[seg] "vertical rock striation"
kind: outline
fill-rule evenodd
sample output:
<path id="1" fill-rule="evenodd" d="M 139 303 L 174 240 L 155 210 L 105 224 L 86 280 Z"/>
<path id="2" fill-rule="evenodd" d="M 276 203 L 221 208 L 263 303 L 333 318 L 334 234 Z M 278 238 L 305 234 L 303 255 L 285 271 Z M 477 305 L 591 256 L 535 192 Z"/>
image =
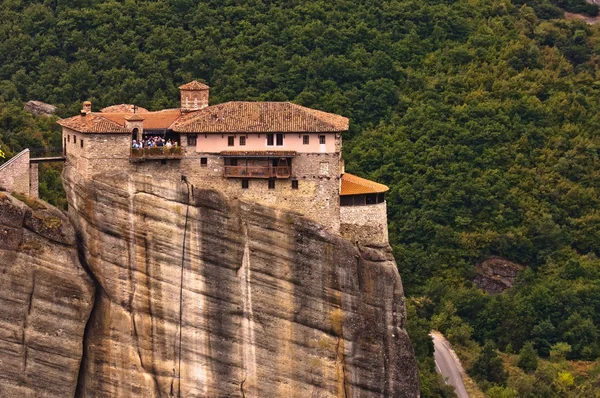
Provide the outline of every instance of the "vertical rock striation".
<path id="1" fill-rule="evenodd" d="M 83 366 L 77 395 L 83 397 L 418 397 L 417 369 L 412 348 L 404 328 L 405 314 L 401 281 L 389 247 L 357 247 L 295 214 L 227 198 L 219 193 L 145 175 L 105 174 L 88 180 L 67 164 L 63 176 L 70 206 L 69 215 L 79 234 L 86 263 L 97 281 L 96 303 L 87 328 Z"/>
<path id="2" fill-rule="evenodd" d="M 79 263 L 75 242 L 74 230 L 64 215 L 51 206 L 29 198 L 20 197 L 24 202 L 19 201 L 7 193 L 0 191 L 0 397 L 54 397 L 58 398 L 69 397 L 75 395 L 82 353 L 82 344 L 84 331 L 94 300 L 94 283 Z"/>

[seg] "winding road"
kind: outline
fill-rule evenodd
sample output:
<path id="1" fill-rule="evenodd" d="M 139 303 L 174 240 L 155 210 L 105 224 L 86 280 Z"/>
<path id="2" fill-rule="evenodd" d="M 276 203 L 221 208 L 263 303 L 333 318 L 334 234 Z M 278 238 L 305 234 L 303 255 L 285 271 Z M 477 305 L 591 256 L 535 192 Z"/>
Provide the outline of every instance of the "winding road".
<path id="1" fill-rule="evenodd" d="M 434 357 L 436 365 L 436 370 L 446 379 L 446 383 L 453 386 L 458 397 L 461 398 L 469 398 L 469 396 L 464 385 L 461 375 L 464 372 L 460 363 L 456 355 L 443 335 L 438 332 L 432 331 L 430 334 L 433 340 L 434 346 Z"/>

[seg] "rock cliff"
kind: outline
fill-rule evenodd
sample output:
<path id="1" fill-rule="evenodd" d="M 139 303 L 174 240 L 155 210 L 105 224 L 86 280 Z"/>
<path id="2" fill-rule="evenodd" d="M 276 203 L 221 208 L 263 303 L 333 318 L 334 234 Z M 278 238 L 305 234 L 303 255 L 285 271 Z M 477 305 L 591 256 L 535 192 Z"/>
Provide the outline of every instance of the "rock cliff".
<path id="1" fill-rule="evenodd" d="M 80 366 L 84 331 L 94 300 L 94 283 L 80 265 L 75 244 L 75 234 L 71 225 L 61 212 L 47 204 L 20 196 L 21 201 L 5 192 L 0 192 L 0 397 L 69 397 L 75 394 Z"/>
<path id="2" fill-rule="evenodd" d="M 77 394 L 81 397 L 382 397 L 418 397 L 417 371 L 413 351 L 404 328 L 405 316 L 402 285 L 389 247 L 357 247 L 297 215 L 227 198 L 216 192 L 153 176 L 114 174 L 86 179 L 67 163 L 63 175 L 69 203 L 69 215 L 79 235 L 84 260 L 97 282 L 96 302 L 86 331 L 84 356 Z"/>

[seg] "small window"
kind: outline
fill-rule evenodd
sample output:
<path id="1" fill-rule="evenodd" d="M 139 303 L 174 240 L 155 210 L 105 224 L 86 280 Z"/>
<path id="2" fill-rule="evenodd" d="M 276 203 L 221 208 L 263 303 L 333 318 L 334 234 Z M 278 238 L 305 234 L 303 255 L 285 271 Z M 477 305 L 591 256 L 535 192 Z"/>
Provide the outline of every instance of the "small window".
<path id="1" fill-rule="evenodd" d="M 206 157 L 202 157 L 200 160 L 201 167 L 207 167 L 207 159 Z"/>
<path id="2" fill-rule="evenodd" d="M 245 146 L 246 144 L 246 137 L 244 136 L 240 136 L 239 139 L 239 145 L 241 146 Z"/>
<path id="3" fill-rule="evenodd" d="M 275 180 L 271 179 L 269 179 L 268 182 L 268 189 L 275 189 Z"/>
<path id="4" fill-rule="evenodd" d="M 343 206 L 353 206 L 354 202 L 353 197 L 352 195 L 348 195 L 344 196 L 340 196 L 340 205 Z"/>
<path id="5" fill-rule="evenodd" d="M 283 146 L 283 134 L 276 134 L 276 145 L 279 146 Z"/>
<path id="6" fill-rule="evenodd" d="M 235 138 L 234 136 L 228 136 L 228 146 L 234 146 L 234 142 Z"/>
<path id="7" fill-rule="evenodd" d="M 67 141 L 69 144 L 71 140 L 70 139 L 70 135 L 68 135 L 67 137 Z"/>
<path id="8" fill-rule="evenodd" d="M 242 179 L 241 185 L 242 183 L 242 189 L 248 189 L 249 187 L 249 180 L 247 179 Z"/>
<path id="9" fill-rule="evenodd" d="M 84 142 L 82 138 L 80 141 L 80 147 L 83 148 L 84 144 Z"/>
<path id="10" fill-rule="evenodd" d="M 304 135 L 303 138 L 303 145 L 309 145 L 309 135 Z"/>
<path id="11" fill-rule="evenodd" d="M 190 146 L 196 146 L 197 142 L 197 136 L 195 135 L 188 135 L 187 138 L 187 145 Z"/>
<path id="12" fill-rule="evenodd" d="M 76 144 L 77 143 L 77 139 L 75 135 L 73 137 L 73 143 Z"/>
<path id="13" fill-rule="evenodd" d="M 292 189 L 297 190 L 299 187 L 299 181 L 297 180 L 293 180 L 292 179 L 291 184 Z"/>
<path id="14" fill-rule="evenodd" d="M 326 144 L 326 136 L 324 135 L 320 135 L 319 138 L 319 143 L 322 144 Z"/>
<path id="15" fill-rule="evenodd" d="M 273 146 L 274 144 L 274 134 L 268 134 L 266 135 L 267 141 L 267 146 Z"/>

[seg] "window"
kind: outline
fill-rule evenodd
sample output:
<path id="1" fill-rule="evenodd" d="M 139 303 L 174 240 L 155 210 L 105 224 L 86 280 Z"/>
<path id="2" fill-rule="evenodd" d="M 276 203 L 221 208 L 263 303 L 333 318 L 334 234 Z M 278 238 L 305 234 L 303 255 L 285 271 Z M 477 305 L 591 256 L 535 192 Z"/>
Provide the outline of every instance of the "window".
<path id="1" fill-rule="evenodd" d="M 67 138 L 67 142 L 70 143 L 70 135 L 68 135 Z"/>
<path id="2" fill-rule="evenodd" d="M 279 146 L 283 146 L 283 134 L 276 134 L 276 145 Z"/>
<path id="3" fill-rule="evenodd" d="M 340 196 L 340 205 L 343 206 L 353 206 L 354 200 L 352 199 L 354 199 L 352 195 L 347 195 L 345 196 Z"/>
<path id="4" fill-rule="evenodd" d="M 268 182 L 268 189 L 275 189 L 275 180 L 271 179 L 269 179 Z"/>
<path id="5" fill-rule="evenodd" d="M 82 138 L 80 141 L 80 147 L 83 148 L 84 144 L 84 142 Z"/>
<path id="6" fill-rule="evenodd" d="M 228 136 L 228 146 L 234 146 L 234 142 L 235 138 L 234 136 Z"/>
<path id="7" fill-rule="evenodd" d="M 266 135 L 267 141 L 267 146 L 273 146 L 274 144 L 274 134 L 268 134 Z"/>
<path id="8" fill-rule="evenodd" d="M 291 184 L 292 189 L 297 190 L 299 187 L 299 181 L 297 180 L 293 180 L 292 179 Z"/>
<path id="9" fill-rule="evenodd" d="M 77 140 L 76 136 L 74 134 L 73 139 L 73 143 L 76 144 Z"/>
<path id="10" fill-rule="evenodd" d="M 309 135 L 304 135 L 303 138 L 303 145 L 308 145 L 309 143 Z"/>
<path id="11" fill-rule="evenodd" d="M 241 146 L 245 146 L 246 144 L 246 137 L 244 136 L 240 136 L 239 139 L 239 145 Z"/>
<path id="12" fill-rule="evenodd" d="M 200 160 L 201 167 L 207 167 L 207 159 L 206 157 L 202 157 Z"/>
<path id="13" fill-rule="evenodd" d="M 319 143 L 322 144 L 326 144 L 326 136 L 324 135 L 320 135 L 319 138 Z"/>
<path id="14" fill-rule="evenodd" d="M 242 179 L 241 185 L 242 183 L 242 189 L 248 189 L 249 187 L 249 180 L 247 179 Z"/>
<path id="15" fill-rule="evenodd" d="M 187 138 L 187 145 L 190 146 L 196 146 L 197 142 L 197 136 L 195 135 L 188 135 Z"/>

